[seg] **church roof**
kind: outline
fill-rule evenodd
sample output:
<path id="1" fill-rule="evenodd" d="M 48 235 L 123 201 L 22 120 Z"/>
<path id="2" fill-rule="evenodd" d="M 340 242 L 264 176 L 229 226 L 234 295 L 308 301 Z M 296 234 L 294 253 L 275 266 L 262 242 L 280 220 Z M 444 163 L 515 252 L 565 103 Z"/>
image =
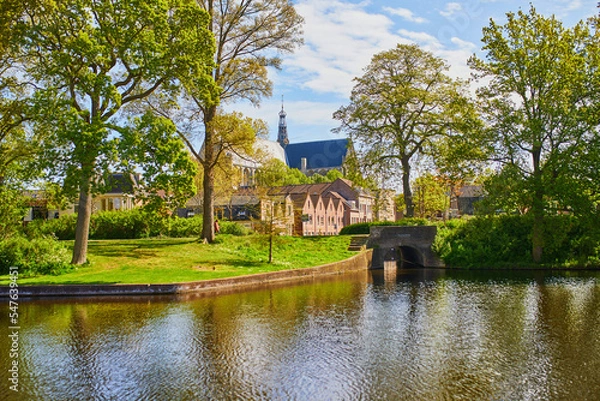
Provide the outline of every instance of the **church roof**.
<path id="1" fill-rule="evenodd" d="M 307 158 L 307 169 L 331 168 L 336 167 L 341 167 L 345 158 L 347 153 L 348 139 L 333 139 L 328 140 L 298 143 L 289 143 L 285 149 L 289 167 L 301 169 L 301 158 Z"/>
<path id="2" fill-rule="evenodd" d="M 321 183 L 319 184 L 310 184 L 290 185 L 286 186 L 274 187 L 270 189 L 269 194 L 273 195 L 275 194 L 279 195 L 292 194 L 302 194 L 306 193 L 313 194 L 321 194 L 328 190 L 332 183 Z"/>

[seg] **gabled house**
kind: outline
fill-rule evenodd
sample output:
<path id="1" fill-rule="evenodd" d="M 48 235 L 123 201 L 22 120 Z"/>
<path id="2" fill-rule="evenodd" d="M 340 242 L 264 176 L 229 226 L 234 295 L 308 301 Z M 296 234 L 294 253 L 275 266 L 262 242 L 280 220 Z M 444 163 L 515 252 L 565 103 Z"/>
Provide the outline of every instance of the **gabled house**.
<path id="1" fill-rule="evenodd" d="M 133 194 L 139 186 L 140 175 L 134 174 L 130 174 L 116 173 L 109 176 L 106 183 L 107 189 L 105 193 L 94 195 L 92 210 L 93 212 L 119 210 L 130 210 L 142 205 L 142 202 L 136 200 Z"/>

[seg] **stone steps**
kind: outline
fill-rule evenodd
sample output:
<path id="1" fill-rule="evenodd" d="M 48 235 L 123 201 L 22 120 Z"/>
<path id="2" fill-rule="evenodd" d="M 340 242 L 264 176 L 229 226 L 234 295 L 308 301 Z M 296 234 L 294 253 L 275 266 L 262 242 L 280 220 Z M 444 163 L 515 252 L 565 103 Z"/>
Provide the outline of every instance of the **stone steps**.
<path id="1" fill-rule="evenodd" d="M 365 234 L 361 235 L 354 235 L 351 237 L 351 241 L 349 246 L 348 249 L 350 251 L 361 251 L 366 249 L 366 246 L 369 236 L 368 234 Z"/>

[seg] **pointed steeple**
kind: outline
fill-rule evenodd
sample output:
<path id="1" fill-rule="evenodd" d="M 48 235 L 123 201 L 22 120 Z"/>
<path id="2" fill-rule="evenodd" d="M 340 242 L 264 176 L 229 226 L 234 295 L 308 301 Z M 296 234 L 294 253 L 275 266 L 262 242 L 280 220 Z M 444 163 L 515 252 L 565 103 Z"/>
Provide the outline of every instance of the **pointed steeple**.
<path id="1" fill-rule="evenodd" d="M 281 147 L 285 149 L 289 142 L 287 131 L 286 112 L 284 111 L 283 98 L 282 94 L 282 107 L 279 113 L 279 117 L 278 134 L 277 142 L 281 145 Z"/>

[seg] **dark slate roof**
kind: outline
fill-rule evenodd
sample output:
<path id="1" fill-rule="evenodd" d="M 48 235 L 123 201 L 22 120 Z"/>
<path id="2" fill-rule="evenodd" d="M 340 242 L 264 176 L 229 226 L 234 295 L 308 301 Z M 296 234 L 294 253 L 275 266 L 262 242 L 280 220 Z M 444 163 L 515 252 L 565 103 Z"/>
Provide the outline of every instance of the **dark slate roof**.
<path id="1" fill-rule="evenodd" d="M 301 165 L 301 158 L 307 158 L 307 169 L 313 169 L 341 167 L 348 150 L 348 139 L 333 139 L 331 140 L 318 141 L 299 143 L 289 143 L 285 149 L 289 167 L 300 169 Z"/>
<path id="2" fill-rule="evenodd" d="M 484 194 L 483 189 L 481 186 L 473 185 L 467 185 L 462 187 L 459 191 L 459 193 L 458 197 L 461 198 L 473 198 L 482 197 Z"/>
<path id="3" fill-rule="evenodd" d="M 108 178 L 106 182 L 108 189 L 106 193 L 109 194 L 116 194 L 133 193 L 134 188 L 139 184 L 138 176 L 133 174 L 113 173 Z"/>
<path id="4" fill-rule="evenodd" d="M 292 185 L 277 187 L 272 187 L 269 191 L 269 195 L 277 195 L 300 194 L 306 193 L 313 194 L 321 194 L 326 191 L 331 185 L 331 183 L 321 183 L 319 184 L 308 184 Z"/>

